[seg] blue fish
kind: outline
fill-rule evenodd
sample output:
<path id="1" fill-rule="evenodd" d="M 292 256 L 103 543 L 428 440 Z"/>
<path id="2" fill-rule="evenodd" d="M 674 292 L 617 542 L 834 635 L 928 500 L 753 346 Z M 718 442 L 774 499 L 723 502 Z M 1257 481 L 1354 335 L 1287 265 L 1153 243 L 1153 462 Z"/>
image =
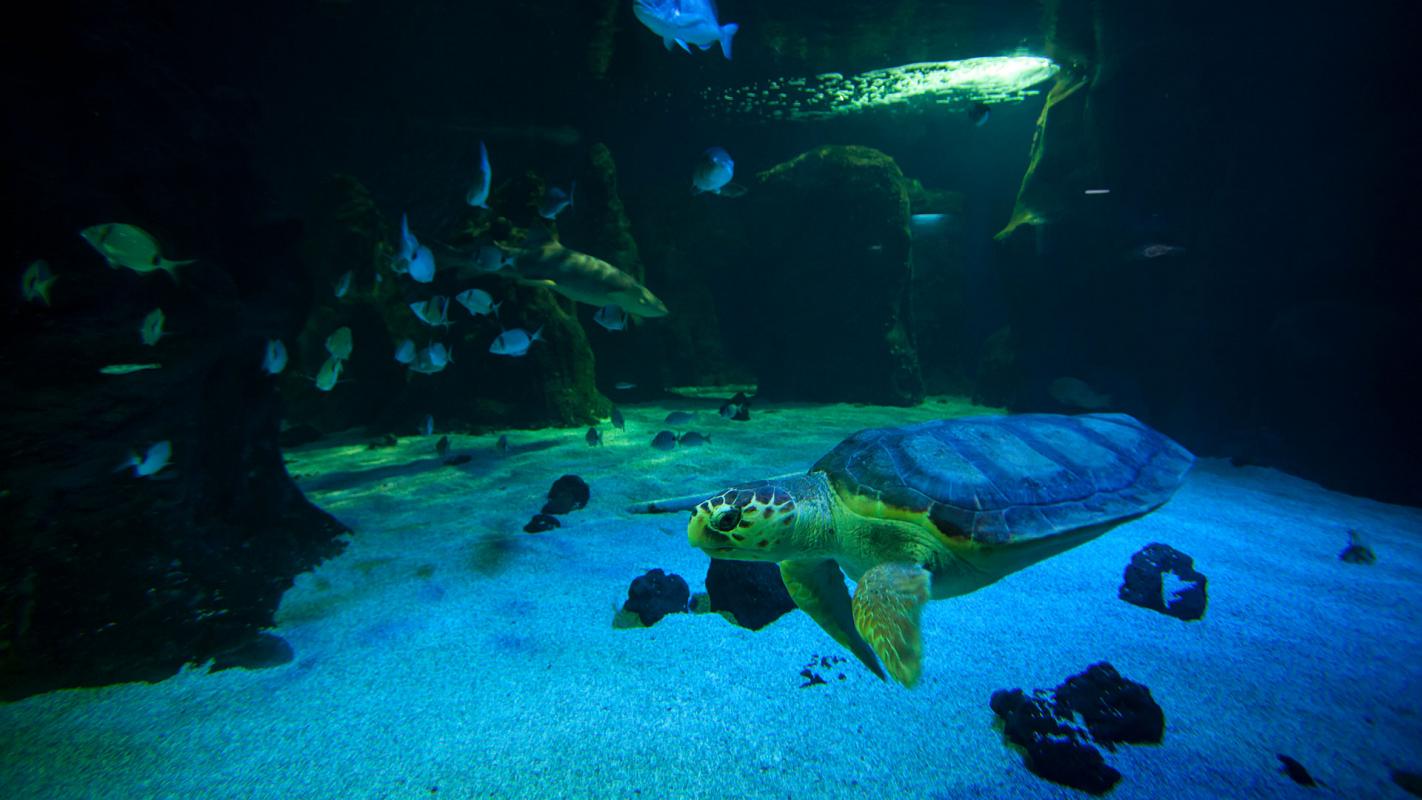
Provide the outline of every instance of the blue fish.
<path id="1" fill-rule="evenodd" d="M 480 151 L 480 165 L 473 184 L 466 195 L 466 203 L 473 207 L 488 208 L 487 201 L 490 193 L 491 179 L 491 172 L 485 143 L 481 140 L 479 145 Z"/>
<path id="2" fill-rule="evenodd" d="M 634 14 L 643 25 L 662 38 L 665 46 L 669 51 L 674 43 L 689 52 L 688 44 L 694 44 L 704 51 L 719 42 L 725 59 L 731 60 L 732 39 L 739 27 L 734 23 L 723 25 L 719 24 L 717 11 L 713 0 L 634 0 Z"/>
<path id="3" fill-rule="evenodd" d="M 594 314 L 593 318 L 596 323 L 610 331 L 619 331 L 627 328 L 628 316 L 622 308 L 615 304 L 609 304 L 601 307 Z"/>
<path id="4" fill-rule="evenodd" d="M 428 247 L 421 245 L 415 249 L 414 258 L 409 262 L 408 273 L 413 280 L 422 283 L 429 283 L 433 281 L 436 270 L 436 266 L 434 256 Z"/>
<path id="5" fill-rule="evenodd" d="M 135 477 L 151 477 L 166 467 L 170 460 L 172 451 L 171 444 L 168 440 L 163 440 L 150 446 L 143 457 L 139 457 L 136 453 L 130 455 L 126 461 L 118 466 L 118 470 L 132 468 L 134 473 Z"/>
<path id="6" fill-rule="evenodd" d="M 693 171 L 692 180 L 692 194 L 705 192 L 732 197 L 737 197 L 745 193 L 745 188 L 731 182 L 734 172 L 734 161 L 727 151 L 720 147 L 710 147 L 703 153 Z"/>
<path id="7" fill-rule="evenodd" d="M 391 265 L 393 270 L 398 274 L 409 273 L 410 265 L 414 260 L 420 245 L 417 239 L 411 232 L 409 228 L 407 214 L 402 214 L 400 247 Z"/>
<path id="8" fill-rule="evenodd" d="M 518 328 L 505 330 L 490 344 L 489 353 L 513 357 L 525 356 L 533 343 L 540 340 L 541 327 L 530 336 L 524 329 Z"/>
<path id="9" fill-rule="evenodd" d="M 283 342 L 279 339 L 272 339 L 267 342 L 262 368 L 265 372 L 271 375 L 280 374 L 284 369 L 288 360 L 288 352 Z"/>
<path id="10" fill-rule="evenodd" d="M 408 365 L 414 362 L 416 355 L 416 345 L 412 340 L 407 338 L 401 341 L 398 345 L 393 358 L 400 364 Z"/>
<path id="11" fill-rule="evenodd" d="M 21 280 L 22 291 L 24 299 L 28 302 L 38 301 L 50 306 L 50 288 L 57 278 L 51 272 L 48 263 L 42 259 L 32 262 L 23 274 Z"/>
<path id="12" fill-rule="evenodd" d="M 564 209 L 573 207 L 576 182 L 572 180 L 567 190 L 554 186 L 547 189 L 540 203 L 538 212 L 541 217 L 553 221 Z"/>

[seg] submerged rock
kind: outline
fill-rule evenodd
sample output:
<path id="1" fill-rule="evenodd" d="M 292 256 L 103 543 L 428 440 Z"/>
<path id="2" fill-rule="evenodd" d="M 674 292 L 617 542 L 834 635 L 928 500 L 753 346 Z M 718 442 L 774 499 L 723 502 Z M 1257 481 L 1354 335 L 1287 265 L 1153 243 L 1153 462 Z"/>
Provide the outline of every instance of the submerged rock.
<path id="1" fill-rule="evenodd" d="M 1119 597 L 1129 603 L 1153 610 L 1187 621 L 1202 619 L 1207 603 L 1207 577 L 1195 569 L 1191 557 L 1165 544 L 1151 543 L 1137 552 L 1125 570 L 1124 581 L 1119 590 Z M 1166 584 L 1166 574 L 1187 584 L 1173 588 Z"/>
<path id="2" fill-rule="evenodd" d="M 764 562 L 737 561 L 712 558 L 705 579 L 711 610 L 729 612 L 738 625 L 753 630 L 759 630 L 785 614 L 796 609 L 796 605 L 785 588 L 777 564 Z"/>
<path id="3" fill-rule="evenodd" d="M 549 514 L 538 514 L 533 516 L 523 529 L 527 533 L 538 533 L 559 528 L 562 524 L 556 517 Z"/>
<path id="4" fill-rule="evenodd" d="M 623 612 L 636 614 L 643 626 L 651 626 L 670 613 L 688 613 L 691 594 L 686 580 L 675 574 L 668 574 L 660 569 L 653 569 L 632 581 L 628 591 L 628 597 L 622 608 Z"/>
<path id="5" fill-rule="evenodd" d="M 541 513 L 545 515 L 564 514 L 583 508 L 590 501 L 590 489 L 587 483 L 575 475 L 564 475 L 555 481 L 548 493 L 548 498 L 542 509 Z"/>
<path id="6" fill-rule="evenodd" d="M 1026 751 L 1024 762 L 1029 770 L 1045 779 L 1097 795 L 1106 793 L 1120 780 L 1121 774 L 1106 763 L 1096 744 L 1113 751 L 1117 743 L 1160 743 L 1164 733 L 1164 714 L 1144 685 L 1123 678 L 1108 662 L 1100 662 L 1071 677 L 1053 690 L 1035 690 L 1030 696 L 1020 689 L 998 690 L 991 696 L 990 707 L 1003 721 L 1005 737 Z"/>
<path id="7" fill-rule="evenodd" d="M 294 657 L 294 651 L 288 642 L 281 637 L 268 633 L 259 633 L 251 640 L 239 646 L 217 655 L 209 669 L 210 673 L 238 667 L 248 669 L 265 669 L 283 665 L 292 661 Z"/>

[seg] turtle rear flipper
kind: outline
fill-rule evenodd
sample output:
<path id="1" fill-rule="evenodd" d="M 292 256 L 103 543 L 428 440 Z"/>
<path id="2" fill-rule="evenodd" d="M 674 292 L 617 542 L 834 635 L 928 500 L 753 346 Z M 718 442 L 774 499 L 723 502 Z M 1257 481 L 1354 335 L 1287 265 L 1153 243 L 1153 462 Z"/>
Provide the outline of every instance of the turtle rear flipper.
<path id="1" fill-rule="evenodd" d="M 799 559 L 779 562 L 782 580 L 792 599 L 799 608 L 804 611 L 827 633 L 843 646 L 851 651 L 875 674 L 883 680 L 886 676 L 873 650 L 856 629 L 855 614 L 851 608 L 851 600 L 838 564 L 833 559 Z"/>
<path id="2" fill-rule="evenodd" d="M 859 581 L 853 600 L 853 618 L 857 630 L 870 645 L 893 677 L 906 687 L 912 688 L 920 678 L 922 650 L 920 627 L 921 610 L 931 596 L 931 574 L 919 564 L 890 562 L 877 565 L 864 573 Z"/>

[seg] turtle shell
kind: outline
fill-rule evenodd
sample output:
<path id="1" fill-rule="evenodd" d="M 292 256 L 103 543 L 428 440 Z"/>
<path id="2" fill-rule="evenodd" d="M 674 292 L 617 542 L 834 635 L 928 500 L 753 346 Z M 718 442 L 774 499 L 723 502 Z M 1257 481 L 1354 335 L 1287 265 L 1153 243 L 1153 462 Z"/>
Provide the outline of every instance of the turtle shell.
<path id="1" fill-rule="evenodd" d="M 844 440 L 810 469 L 824 472 L 847 507 L 865 516 L 906 519 L 931 527 L 952 540 L 999 544 L 1035 539 L 1145 513 L 1167 501 L 1182 483 L 1195 457 L 1174 441 L 1125 414 L 1052 415 L 1028 414 L 939 420 L 905 427 L 865 429 Z"/>

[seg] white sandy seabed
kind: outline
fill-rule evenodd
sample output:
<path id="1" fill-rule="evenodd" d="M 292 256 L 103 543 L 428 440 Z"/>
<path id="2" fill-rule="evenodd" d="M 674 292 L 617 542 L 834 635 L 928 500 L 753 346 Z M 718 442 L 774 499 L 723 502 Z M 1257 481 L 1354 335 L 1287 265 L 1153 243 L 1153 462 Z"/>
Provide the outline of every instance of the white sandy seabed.
<path id="1" fill-rule="evenodd" d="M 515 453 L 500 458 L 490 436 L 454 436 L 452 453 L 474 456 L 465 466 L 443 467 L 433 453 L 434 437 L 407 437 L 392 449 L 366 450 L 363 440 L 318 443 L 289 453 L 289 468 L 312 499 L 355 531 L 344 554 L 299 579 L 282 603 L 275 632 L 295 647 L 293 663 L 260 671 L 190 669 L 164 682 L 55 692 L 0 707 L 0 796 L 15 798 L 1031 798 L 1086 797 L 1031 775 L 997 729 L 987 701 L 994 689 L 1051 687 L 1100 660 L 1149 687 L 1168 719 L 1162 745 L 1120 747 L 1106 759 L 1124 774 L 1114 798 L 1407 797 L 1388 779 L 1389 768 L 1422 768 L 1422 512 L 1340 495 L 1275 471 L 1202 460 L 1178 495 L 1160 510 L 972 595 L 931 604 L 924 614 L 926 674 L 915 691 L 880 681 L 851 660 L 823 672 L 830 683 L 803 688 L 800 672 L 813 656 L 843 654 L 805 615 L 795 612 L 754 633 L 714 615 L 673 614 L 649 629 L 614 629 L 610 622 L 632 579 L 653 567 L 676 573 L 702 591 L 708 559 L 685 543 L 685 515 L 630 516 L 628 503 L 804 469 L 850 431 L 970 412 L 955 400 L 936 400 L 914 409 L 826 406 L 756 410 L 749 424 L 725 421 L 707 404 L 690 427 L 712 435 L 711 446 L 663 453 L 647 446 L 671 405 L 629 406 L 625 433 L 604 426 L 606 447 L 587 447 L 581 430 L 510 431 Z M 1131 554 L 1154 541 L 1188 552 L 1210 580 L 1205 619 L 1190 624 L 1122 602 L 1116 593 Z M 555 477 L 577 473 L 591 485 L 592 502 L 556 530 L 531 536 L 521 531 Z M 1379 558 L 1371 567 L 1340 562 L 1347 528 L 1362 530 Z M 1276 752 L 1298 758 L 1327 788 L 1305 790 L 1279 772 Z"/>

